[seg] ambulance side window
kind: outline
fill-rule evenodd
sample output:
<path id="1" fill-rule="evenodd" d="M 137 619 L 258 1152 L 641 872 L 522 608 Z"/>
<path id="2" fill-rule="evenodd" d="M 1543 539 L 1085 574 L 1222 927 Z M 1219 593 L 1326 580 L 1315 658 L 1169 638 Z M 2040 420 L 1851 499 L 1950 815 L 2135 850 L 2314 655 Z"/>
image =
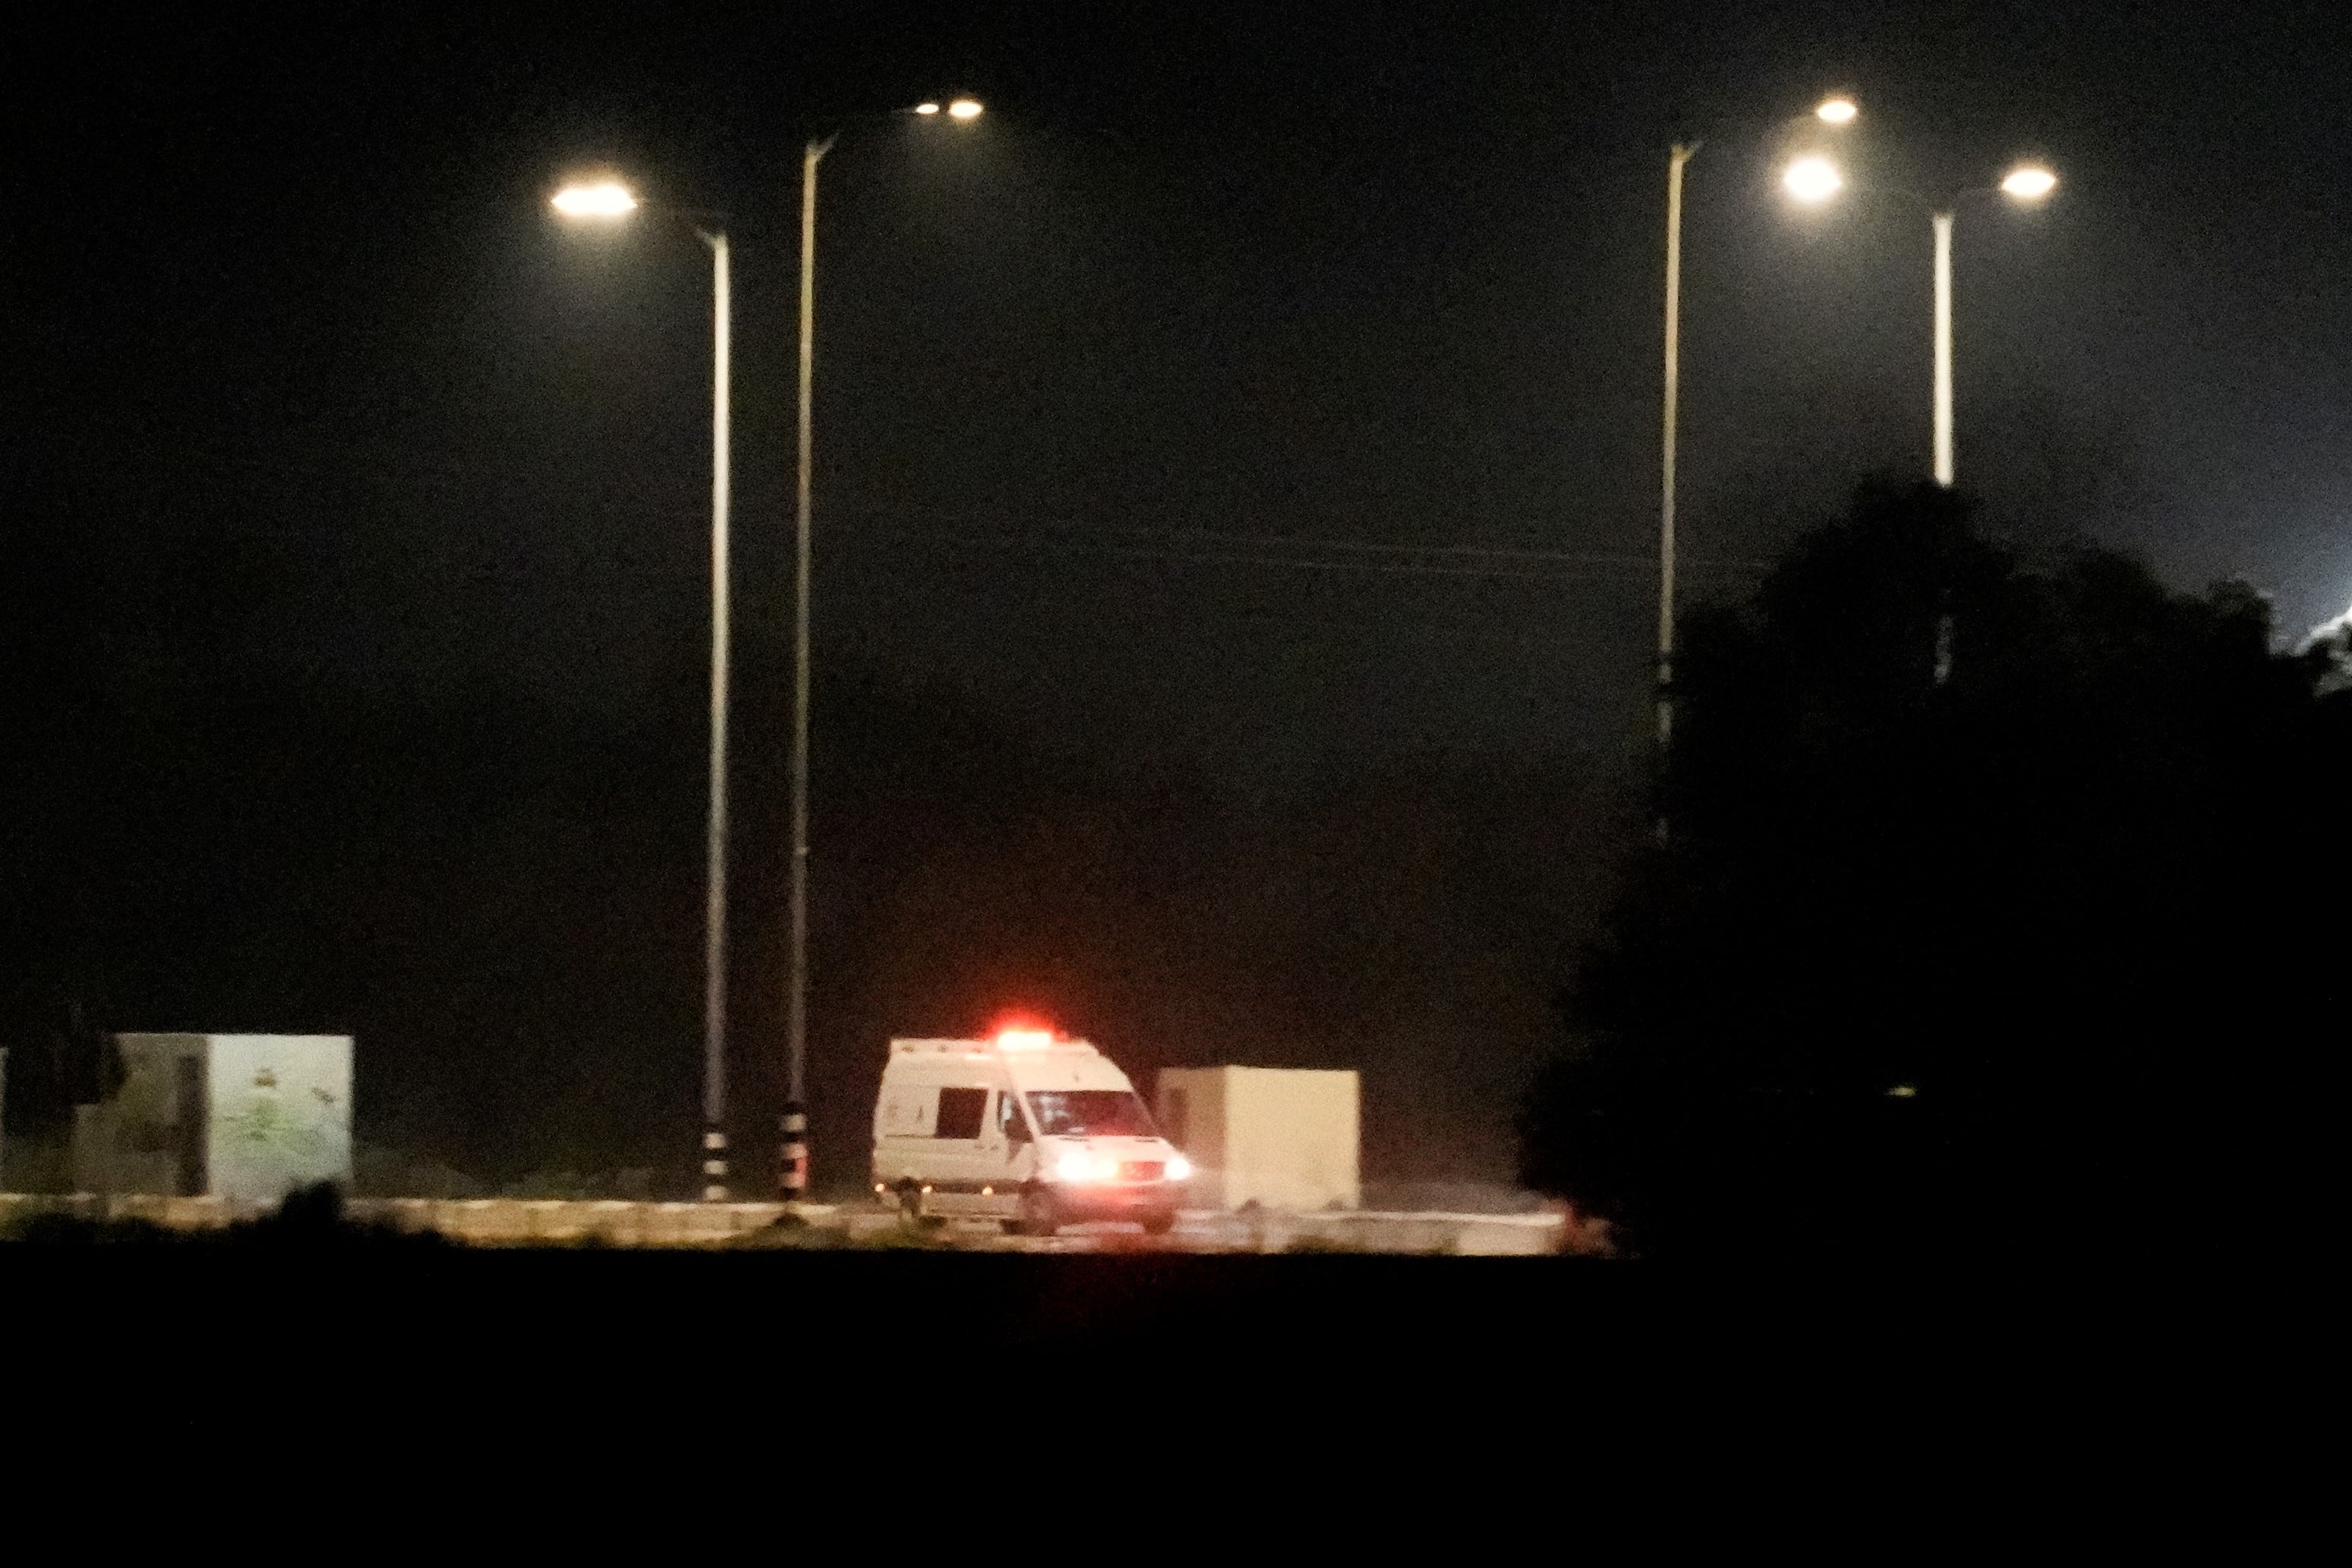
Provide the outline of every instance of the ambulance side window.
<path id="1" fill-rule="evenodd" d="M 998 1095 L 998 1121 L 999 1128 L 1008 1145 L 1018 1145 L 1031 1140 L 1028 1126 L 1013 1091 L 1003 1091 Z"/>
<path id="2" fill-rule="evenodd" d="M 934 1136 L 944 1139 L 978 1139 L 990 1092 L 978 1088 L 943 1088 L 940 1093 Z"/>

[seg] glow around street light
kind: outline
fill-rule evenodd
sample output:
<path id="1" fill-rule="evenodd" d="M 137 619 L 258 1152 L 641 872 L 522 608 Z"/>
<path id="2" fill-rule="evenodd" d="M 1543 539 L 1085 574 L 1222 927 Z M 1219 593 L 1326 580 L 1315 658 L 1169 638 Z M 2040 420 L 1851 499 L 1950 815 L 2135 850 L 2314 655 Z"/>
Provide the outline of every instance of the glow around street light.
<path id="1" fill-rule="evenodd" d="M 1843 125 L 1854 120 L 1858 114 L 1858 107 L 1852 99 L 1841 94 L 1827 99 L 1818 106 L 1814 112 L 1821 120 L 1834 125 Z"/>
<path id="2" fill-rule="evenodd" d="M 1833 163 L 1824 157 L 1810 156 L 1797 159 L 1790 164 L 1782 178 L 1783 186 L 1798 200 L 1811 204 L 1826 201 L 1843 188 L 1844 183 L 1842 174 Z"/>
<path id="3" fill-rule="evenodd" d="M 615 181 L 564 187 L 551 198 L 551 205 L 559 214 L 571 218 L 621 218 L 635 211 L 639 204 L 628 189 Z"/>
<path id="4" fill-rule="evenodd" d="M 2027 165 L 2011 170 L 2001 182 L 2000 188 L 2004 193 L 2020 200 L 2035 201 L 2047 196 L 2054 188 L 2057 183 L 2056 176 L 2044 167 Z"/>
<path id="5" fill-rule="evenodd" d="M 948 104 L 946 111 L 950 117 L 959 120 L 970 120 L 983 113 L 983 107 L 978 100 L 969 98 L 960 98 Z"/>

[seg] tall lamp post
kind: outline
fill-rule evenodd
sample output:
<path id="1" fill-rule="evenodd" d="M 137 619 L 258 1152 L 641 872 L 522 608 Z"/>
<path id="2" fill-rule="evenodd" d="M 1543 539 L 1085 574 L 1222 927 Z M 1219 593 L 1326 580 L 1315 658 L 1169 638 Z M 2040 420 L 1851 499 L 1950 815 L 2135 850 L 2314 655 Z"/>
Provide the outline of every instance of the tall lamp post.
<path id="1" fill-rule="evenodd" d="M 1948 488 L 1955 481 L 1952 319 L 1952 238 L 1956 214 L 1960 201 L 1999 193 L 2019 204 L 2039 203 L 2053 191 L 2058 182 L 2053 172 L 2037 163 L 2022 163 L 2011 169 L 1996 186 L 1967 188 L 1938 203 L 1893 186 L 1887 191 L 1912 202 L 1928 214 L 1934 239 L 1933 287 L 1933 367 L 1931 473 L 1937 484 Z M 1784 185 L 1798 200 L 1816 204 L 1829 200 L 1843 186 L 1843 177 L 1828 159 L 1811 156 L 1793 162 L 1783 175 Z"/>
<path id="2" fill-rule="evenodd" d="M 1954 484 L 1955 467 L 1953 432 L 1951 241 L 1956 210 L 1958 198 L 1992 193 L 1980 188 L 1963 192 L 1930 215 L 1935 236 L 1934 283 L 1935 381 L 1933 472 L 1937 484 L 1948 487 Z M 2021 203 L 2034 203 L 2047 197 L 2057 184 L 2055 174 L 2039 165 L 2021 165 L 2007 173 L 1998 186 L 1999 193 Z"/>
<path id="3" fill-rule="evenodd" d="M 729 1199 L 726 1116 L 727 939 L 727 725 L 730 674 L 730 252 L 724 231 L 697 229 L 711 253 L 713 267 L 713 388 L 710 552 L 712 586 L 707 855 L 701 1163 L 704 1202 L 723 1202 Z M 552 198 L 551 206 L 567 219 L 619 222 L 638 210 L 641 204 L 624 184 L 605 182 L 566 186 Z"/>
<path id="4" fill-rule="evenodd" d="M 1675 509 L 1679 361 L 1679 316 L 1684 167 L 1697 150 L 1697 144 L 1675 143 L 1670 151 L 1666 244 L 1664 333 L 1663 418 L 1659 601 L 1656 667 L 1656 739 L 1661 763 L 1670 741 L 1672 720 L 1671 687 L 1675 603 Z"/>
<path id="5" fill-rule="evenodd" d="M 1676 596 L 1675 570 L 1675 519 L 1683 189 L 1685 166 L 1700 149 L 1701 142 L 1674 143 L 1669 155 L 1664 329 L 1664 368 L 1662 406 L 1662 465 L 1660 507 L 1660 568 L 1656 679 L 1656 739 L 1661 762 L 1672 737 L 1672 663 L 1675 646 Z M 1850 99 L 1835 95 L 1813 109 L 1811 118 L 1832 127 L 1843 126 L 1856 118 L 1856 107 Z"/>
<path id="6" fill-rule="evenodd" d="M 789 1203 L 803 1200 L 807 1195 L 809 1162 L 806 1097 L 808 800 L 811 673 L 813 407 L 817 191 L 820 163 L 842 133 L 838 130 L 805 143 L 802 169 L 797 379 L 797 455 L 795 497 L 795 601 L 793 715 L 791 759 L 790 965 L 787 1039 L 787 1095 L 780 1126 L 778 1184 L 781 1197 Z M 965 96 L 944 104 L 929 100 L 903 112 L 970 123 L 984 111 L 981 102 Z"/>

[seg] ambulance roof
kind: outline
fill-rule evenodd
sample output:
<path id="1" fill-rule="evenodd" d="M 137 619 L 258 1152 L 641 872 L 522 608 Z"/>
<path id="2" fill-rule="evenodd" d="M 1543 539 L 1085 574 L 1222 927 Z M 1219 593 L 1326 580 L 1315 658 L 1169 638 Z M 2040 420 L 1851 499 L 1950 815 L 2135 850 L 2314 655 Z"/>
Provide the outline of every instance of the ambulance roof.
<path id="1" fill-rule="evenodd" d="M 947 1039 L 893 1039 L 890 1043 L 893 1056 L 995 1054 L 1010 1058 L 1053 1054 L 1100 1055 L 1096 1047 L 1087 1040 L 1055 1039 L 1039 1031 L 1007 1031 L 993 1038 L 978 1040 Z"/>
<path id="2" fill-rule="evenodd" d="M 1087 1040 L 1055 1040 L 1042 1031 L 1013 1031 L 987 1040 L 894 1039 L 885 1079 L 945 1082 L 979 1069 L 984 1077 L 996 1072 L 1024 1092 L 1062 1089 L 1132 1091 L 1132 1083 L 1116 1064 Z"/>

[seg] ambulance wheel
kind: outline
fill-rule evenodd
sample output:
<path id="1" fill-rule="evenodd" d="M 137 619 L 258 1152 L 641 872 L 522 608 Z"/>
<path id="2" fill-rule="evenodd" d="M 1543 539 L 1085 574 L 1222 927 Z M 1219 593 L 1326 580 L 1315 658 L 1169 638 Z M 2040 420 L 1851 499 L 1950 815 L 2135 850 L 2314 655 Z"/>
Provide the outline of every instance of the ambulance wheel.
<path id="1" fill-rule="evenodd" d="M 1036 1237 L 1052 1236 L 1057 1232 L 1062 1223 L 1058 1207 L 1051 1192 L 1042 1187 L 1031 1187 L 1022 1195 L 1019 1228 L 1022 1234 Z"/>
<path id="2" fill-rule="evenodd" d="M 1157 1237 L 1168 1235 L 1175 1226 L 1176 1215 L 1171 1211 L 1148 1213 L 1141 1217 L 1141 1228 L 1147 1235 Z"/>

